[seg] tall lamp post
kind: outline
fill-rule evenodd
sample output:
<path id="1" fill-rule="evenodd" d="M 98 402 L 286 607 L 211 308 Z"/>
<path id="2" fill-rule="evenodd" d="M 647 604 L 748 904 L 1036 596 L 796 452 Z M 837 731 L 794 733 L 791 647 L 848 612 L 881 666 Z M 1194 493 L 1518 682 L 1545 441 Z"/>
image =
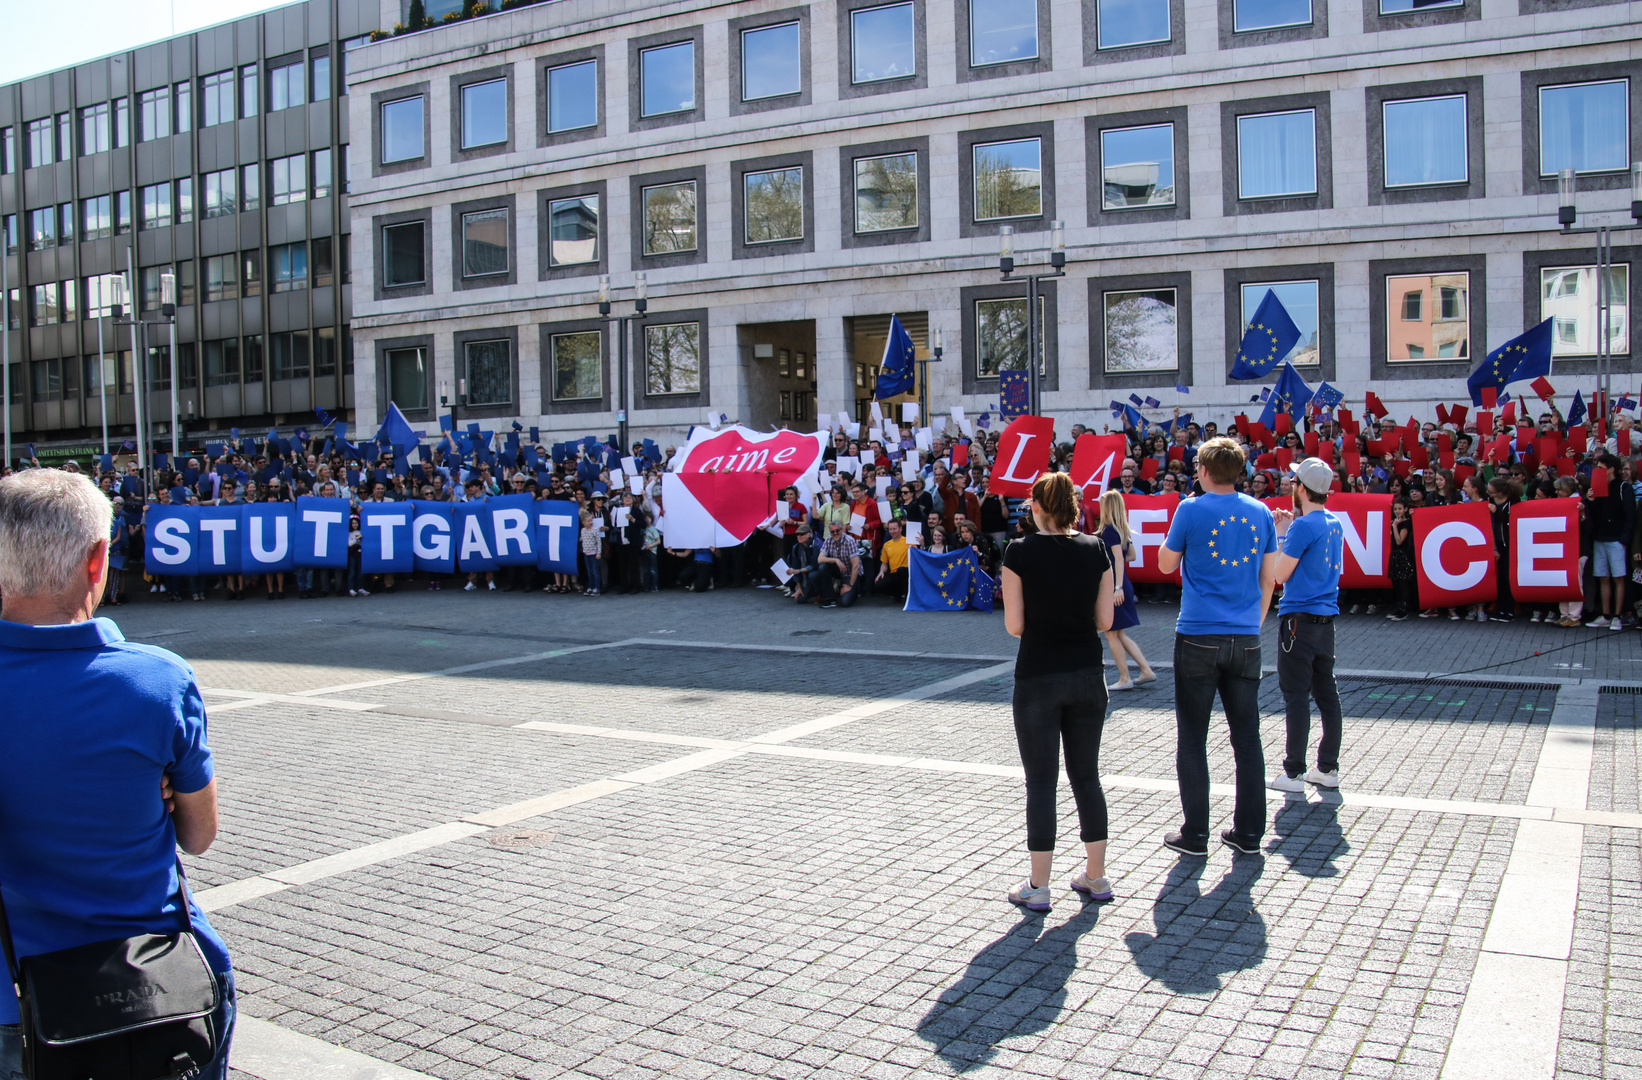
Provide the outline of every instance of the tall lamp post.
<path id="1" fill-rule="evenodd" d="M 161 275 L 161 313 L 169 323 L 169 345 L 171 437 L 171 458 L 174 469 L 180 456 L 180 436 L 178 396 L 179 372 L 176 314 L 176 285 L 174 273 L 169 272 Z"/>
<path id="2" fill-rule="evenodd" d="M 1594 234 L 1597 239 L 1597 374 L 1605 406 L 1611 399 L 1611 384 L 1613 360 L 1611 339 L 1613 298 L 1611 280 L 1613 261 L 1612 232 L 1642 229 L 1642 162 L 1635 162 L 1630 166 L 1629 179 L 1631 224 L 1602 224 L 1576 228 L 1577 212 L 1575 197 L 1577 189 L 1577 173 L 1571 168 L 1561 170 L 1558 175 L 1558 192 L 1559 198 L 1558 221 L 1563 235 Z"/>
<path id="3" fill-rule="evenodd" d="M 441 381 L 440 392 L 440 404 L 442 408 L 448 408 L 451 416 L 451 432 L 453 441 L 458 419 L 457 409 L 459 404 L 466 406 L 466 378 L 458 378 L 457 383 L 457 397 L 453 400 L 447 396 L 448 384 Z"/>
<path id="4" fill-rule="evenodd" d="M 919 371 L 920 423 L 930 426 L 931 420 L 928 410 L 928 365 L 932 362 L 941 362 L 944 350 L 944 338 L 942 329 L 938 327 L 931 332 L 929 350 L 930 356 L 916 361 Z"/>
<path id="5" fill-rule="evenodd" d="M 1030 413 L 1035 416 L 1042 415 L 1041 400 L 1043 379 L 1046 375 L 1046 364 L 1043 352 L 1043 331 L 1040 313 L 1040 281 L 1065 276 L 1065 256 L 1064 223 L 1058 220 L 1051 222 L 1050 255 L 1050 269 L 1015 277 L 1014 228 L 1007 225 L 1000 227 L 1000 271 L 1004 281 L 1023 280 L 1027 283 L 1027 367 L 1029 374 Z"/>
<path id="6" fill-rule="evenodd" d="M 618 342 L 618 390 L 617 413 L 619 450 L 624 457 L 629 451 L 628 435 L 629 423 L 628 401 L 629 395 L 629 324 L 644 317 L 647 311 L 647 286 L 645 273 L 641 272 L 636 275 L 634 290 L 634 313 L 626 316 L 612 316 L 611 286 L 609 275 L 600 275 L 598 309 L 600 316 L 615 325 Z"/>
<path id="7" fill-rule="evenodd" d="M 111 323 L 117 327 L 123 325 L 130 327 L 133 362 L 134 431 L 139 470 L 146 478 L 149 465 L 146 425 L 147 405 L 145 400 L 146 382 L 145 374 L 146 358 L 143 349 L 142 325 L 130 286 L 130 261 L 128 252 L 128 276 L 116 275 L 112 281 Z M 124 317 L 129 306 L 129 317 Z"/>

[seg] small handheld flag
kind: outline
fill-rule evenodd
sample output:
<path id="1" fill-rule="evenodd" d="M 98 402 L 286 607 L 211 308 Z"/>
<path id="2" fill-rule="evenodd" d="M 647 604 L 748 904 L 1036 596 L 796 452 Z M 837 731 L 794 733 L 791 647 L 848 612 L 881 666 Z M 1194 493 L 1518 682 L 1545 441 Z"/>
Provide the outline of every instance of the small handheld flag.
<path id="1" fill-rule="evenodd" d="M 1246 328 L 1239 346 L 1238 355 L 1230 373 L 1232 379 L 1250 379 L 1263 377 L 1271 372 L 1288 354 L 1301 337 L 1301 333 L 1274 292 L 1269 288 Z"/>

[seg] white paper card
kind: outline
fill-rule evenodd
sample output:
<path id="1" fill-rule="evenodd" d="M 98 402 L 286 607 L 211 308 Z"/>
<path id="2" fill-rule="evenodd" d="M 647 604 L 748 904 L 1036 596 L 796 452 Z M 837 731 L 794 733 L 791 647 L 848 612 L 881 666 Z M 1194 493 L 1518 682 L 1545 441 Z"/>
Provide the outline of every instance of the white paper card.
<path id="1" fill-rule="evenodd" d="M 917 478 L 919 474 L 919 467 L 916 461 L 910 456 L 902 462 L 902 477 L 903 481 L 909 482 Z"/>
<path id="2" fill-rule="evenodd" d="M 612 489 L 622 487 L 625 483 L 625 475 L 621 469 L 612 469 L 610 472 L 610 478 L 609 485 Z"/>
<path id="3" fill-rule="evenodd" d="M 903 402 L 901 408 L 901 419 L 903 423 L 912 424 L 916 424 L 919 419 L 919 404 L 916 402 Z"/>
<path id="4" fill-rule="evenodd" d="M 898 444 L 900 437 L 899 428 L 892 422 L 886 421 L 885 428 L 886 444 L 893 443 Z"/>
<path id="5" fill-rule="evenodd" d="M 634 474 L 634 476 L 629 477 L 629 490 L 636 495 L 641 495 L 643 492 L 643 478 Z"/>
<path id="6" fill-rule="evenodd" d="M 959 405 L 954 405 L 951 410 L 951 416 L 953 420 L 961 426 L 965 421 L 966 414 L 963 406 Z"/>
<path id="7" fill-rule="evenodd" d="M 875 426 L 883 421 L 883 415 L 880 402 L 875 400 L 870 403 L 870 415 Z"/>
<path id="8" fill-rule="evenodd" d="M 839 473 L 847 473 L 853 475 L 859 472 L 859 459 L 854 457 L 845 456 L 841 456 L 835 459 Z"/>
<path id="9" fill-rule="evenodd" d="M 863 514 L 856 513 L 852 513 L 850 518 L 848 530 L 852 535 L 860 535 L 864 530 L 866 522 Z"/>
<path id="10" fill-rule="evenodd" d="M 709 427 L 716 430 L 719 426 L 719 414 L 716 410 L 709 408 L 706 413 L 706 422 Z"/>
<path id="11" fill-rule="evenodd" d="M 959 428 L 964 437 L 972 440 L 974 437 L 974 430 L 971 421 L 965 418 L 960 418 L 958 421 Z"/>
<path id="12" fill-rule="evenodd" d="M 840 429 L 847 430 L 852 422 L 851 418 L 847 412 L 839 412 L 837 415 Z"/>
<path id="13" fill-rule="evenodd" d="M 860 434 L 861 428 L 860 424 L 852 421 L 845 425 L 845 431 L 848 438 L 852 440 L 858 439 Z"/>
<path id="14" fill-rule="evenodd" d="M 881 522 L 888 522 L 891 518 L 891 505 L 886 499 L 880 498 L 877 501 L 877 506 Z"/>
<path id="15" fill-rule="evenodd" d="M 906 539 L 913 546 L 918 546 L 921 542 L 923 531 L 923 523 L 909 520 L 905 522 Z"/>
<path id="16" fill-rule="evenodd" d="M 621 458 L 621 467 L 623 471 L 628 474 L 636 474 L 640 472 L 636 459 L 630 456 Z"/>
<path id="17" fill-rule="evenodd" d="M 893 478 L 888 476 L 880 476 L 875 478 L 876 495 L 880 500 L 887 494 L 887 490 L 893 482 Z"/>
<path id="18" fill-rule="evenodd" d="M 796 573 L 783 559 L 778 559 L 772 564 L 771 569 L 779 578 L 784 585 Z"/>
<path id="19" fill-rule="evenodd" d="M 625 507 L 619 507 L 614 509 L 612 516 L 612 523 L 615 528 L 623 529 L 628 525 L 631 513 L 629 508 Z"/>
<path id="20" fill-rule="evenodd" d="M 929 428 L 919 428 L 914 435 L 914 440 L 916 448 L 920 451 L 926 452 L 932 450 L 933 437 Z"/>

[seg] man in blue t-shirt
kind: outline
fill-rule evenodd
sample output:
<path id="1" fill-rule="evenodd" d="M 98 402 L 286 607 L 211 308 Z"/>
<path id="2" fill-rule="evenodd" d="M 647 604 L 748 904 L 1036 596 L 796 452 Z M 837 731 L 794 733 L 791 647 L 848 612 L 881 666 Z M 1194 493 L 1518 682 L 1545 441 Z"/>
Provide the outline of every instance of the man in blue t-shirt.
<path id="1" fill-rule="evenodd" d="M 1185 820 L 1180 831 L 1165 835 L 1164 845 L 1184 855 L 1206 856 L 1209 830 L 1210 784 L 1206 745 L 1211 711 L 1217 691 L 1227 717 L 1235 761 L 1236 795 L 1232 829 L 1221 832 L 1222 841 L 1238 852 L 1257 854 L 1265 830 L 1264 761 L 1259 729 L 1258 692 L 1261 670 L 1260 628 L 1275 585 L 1275 532 L 1272 514 L 1261 502 L 1235 491 L 1235 482 L 1244 475 L 1245 455 L 1234 440 L 1220 436 L 1202 445 L 1196 459 L 1197 481 L 1205 494 L 1180 502 L 1159 555 L 1159 568 L 1165 575 L 1179 567 L 1183 585 L 1174 656 L 1177 727 L 1177 776 Z"/>
<path id="2" fill-rule="evenodd" d="M 1307 782 L 1326 789 L 1338 788 L 1338 762 L 1342 733 L 1342 713 L 1334 675 L 1335 649 L 1334 619 L 1338 614 L 1338 592 L 1343 563 L 1343 531 L 1340 522 L 1325 506 L 1335 477 L 1332 469 L 1318 458 L 1307 458 L 1293 464 L 1295 511 L 1278 511 L 1274 518 L 1281 545 L 1275 580 L 1286 587 L 1280 603 L 1278 678 L 1285 701 L 1287 734 L 1284 770 L 1267 784 L 1276 791 L 1304 793 Z M 1318 705 L 1322 729 L 1317 768 L 1305 772 L 1305 756 L 1309 740 L 1310 702 L 1314 696 Z"/>

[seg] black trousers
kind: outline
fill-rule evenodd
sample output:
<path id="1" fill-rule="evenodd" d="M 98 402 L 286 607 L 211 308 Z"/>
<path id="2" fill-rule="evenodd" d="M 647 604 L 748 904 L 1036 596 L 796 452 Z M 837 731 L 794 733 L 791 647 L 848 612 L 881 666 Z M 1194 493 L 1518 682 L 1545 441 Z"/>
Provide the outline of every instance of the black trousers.
<path id="1" fill-rule="evenodd" d="M 1177 725 L 1177 774 L 1184 817 L 1182 833 L 1186 841 L 1206 845 L 1209 836 L 1210 780 L 1207 753 L 1207 739 L 1214 697 L 1218 691 L 1227 720 L 1235 762 L 1236 792 L 1233 827 L 1243 838 L 1258 839 L 1265 834 L 1265 766 L 1259 728 L 1258 691 L 1261 674 L 1261 643 L 1258 635 L 1176 635 L 1174 652 Z"/>
<path id="2" fill-rule="evenodd" d="M 1333 623 L 1319 624 L 1306 621 L 1303 616 L 1288 615 L 1280 618 L 1277 667 L 1280 688 L 1285 701 L 1287 735 L 1284 771 L 1292 777 L 1304 773 L 1309 737 L 1311 700 L 1315 699 L 1319 710 L 1322 732 L 1317 761 L 1320 772 L 1335 772 L 1338 768 L 1343 725 L 1341 707 L 1334 674 L 1335 656 L 1335 627 Z"/>
<path id="3" fill-rule="evenodd" d="M 885 573 L 882 583 L 876 587 L 878 591 L 891 595 L 899 599 L 905 600 L 908 590 L 908 570 L 906 567 Z"/>
<path id="4" fill-rule="evenodd" d="M 1031 851 L 1054 851 L 1057 833 L 1056 790 L 1060 767 L 1060 747 L 1065 746 L 1065 767 L 1078 813 L 1081 841 L 1089 843 L 1108 839 L 1107 806 L 1099 779 L 1099 745 L 1109 698 L 1102 669 L 1097 667 L 1016 679 L 1013 697 L 1013 715 L 1018 747 L 1026 778 L 1027 848 Z"/>

